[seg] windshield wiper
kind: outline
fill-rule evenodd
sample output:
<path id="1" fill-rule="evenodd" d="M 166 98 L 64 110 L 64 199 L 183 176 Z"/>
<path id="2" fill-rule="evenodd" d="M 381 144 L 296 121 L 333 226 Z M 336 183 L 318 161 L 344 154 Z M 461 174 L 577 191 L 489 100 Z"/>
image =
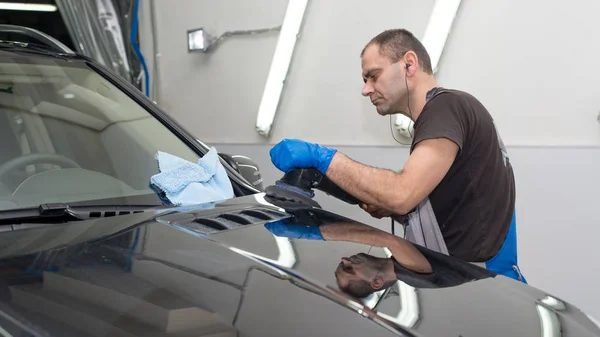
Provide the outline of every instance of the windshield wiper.
<path id="1" fill-rule="evenodd" d="M 85 205 L 79 206 L 71 206 L 67 204 L 54 203 L 46 203 L 37 207 L 0 211 L 0 225 L 28 223 L 61 223 L 86 220 L 97 218 L 110 217 L 147 212 L 148 211 L 155 211 L 161 208 L 154 205 L 107 205 L 89 206 Z"/>

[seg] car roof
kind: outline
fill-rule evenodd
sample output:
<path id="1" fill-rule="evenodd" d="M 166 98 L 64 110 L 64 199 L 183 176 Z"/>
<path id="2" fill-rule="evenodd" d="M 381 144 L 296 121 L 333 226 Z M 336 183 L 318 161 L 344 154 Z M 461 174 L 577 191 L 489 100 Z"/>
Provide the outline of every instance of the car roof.
<path id="1" fill-rule="evenodd" d="M 74 55 L 75 52 L 58 40 L 53 37 L 38 30 L 23 26 L 16 25 L 0 24 L 0 34 L 11 34 L 10 40 L 1 40 L 5 43 L 16 45 L 20 45 L 26 48 L 30 45 L 36 48 L 43 49 L 50 53 L 69 55 Z M 19 36 L 20 38 L 14 40 L 13 36 Z"/>

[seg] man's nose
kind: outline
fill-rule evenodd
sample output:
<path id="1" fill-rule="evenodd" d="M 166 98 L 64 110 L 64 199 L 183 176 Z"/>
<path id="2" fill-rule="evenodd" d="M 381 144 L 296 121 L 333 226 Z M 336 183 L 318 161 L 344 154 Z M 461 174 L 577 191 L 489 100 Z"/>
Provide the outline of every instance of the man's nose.
<path id="1" fill-rule="evenodd" d="M 362 95 L 366 97 L 366 96 L 370 96 L 373 92 L 373 88 L 372 85 L 367 82 L 363 88 L 362 91 Z"/>

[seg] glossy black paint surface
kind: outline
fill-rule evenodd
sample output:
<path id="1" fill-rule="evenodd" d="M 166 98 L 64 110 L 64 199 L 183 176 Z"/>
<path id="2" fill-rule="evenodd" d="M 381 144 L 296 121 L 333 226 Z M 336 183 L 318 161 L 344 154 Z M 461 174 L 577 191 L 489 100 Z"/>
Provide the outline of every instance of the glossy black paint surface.
<path id="1" fill-rule="evenodd" d="M 23 335 L 82 336 L 449 336 L 600 336 L 598 328 L 578 309 L 546 293 L 501 276 L 486 278 L 446 288 L 418 289 L 400 281 L 381 296 L 365 303 L 351 298 L 337 288 L 334 271 L 341 257 L 362 252 L 377 256 L 386 255 L 382 249 L 346 242 L 295 240 L 273 236 L 263 225 L 267 222 L 290 218 L 289 214 L 265 201 L 261 193 L 220 203 L 61 224 L 45 225 L 24 230 L 5 230 L 0 233 L 0 327 L 16 336 Z M 345 222 L 350 220 L 323 210 L 313 210 L 298 218 L 308 222 Z"/>

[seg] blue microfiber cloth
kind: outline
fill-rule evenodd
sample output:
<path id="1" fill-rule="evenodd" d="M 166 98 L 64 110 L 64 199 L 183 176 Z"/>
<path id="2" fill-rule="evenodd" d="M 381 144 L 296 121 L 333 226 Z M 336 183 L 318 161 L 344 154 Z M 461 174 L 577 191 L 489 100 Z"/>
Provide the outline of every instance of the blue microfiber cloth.
<path id="1" fill-rule="evenodd" d="M 215 148 L 211 148 L 197 163 L 193 163 L 173 155 L 159 151 L 156 156 L 160 172 L 151 177 L 151 184 L 153 188 L 157 188 L 163 192 L 170 203 L 177 206 L 183 206 L 203 204 L 233 198 L 234 196 L 233 188 L 225 169 L 219 160 L 218 153 Z"/>

